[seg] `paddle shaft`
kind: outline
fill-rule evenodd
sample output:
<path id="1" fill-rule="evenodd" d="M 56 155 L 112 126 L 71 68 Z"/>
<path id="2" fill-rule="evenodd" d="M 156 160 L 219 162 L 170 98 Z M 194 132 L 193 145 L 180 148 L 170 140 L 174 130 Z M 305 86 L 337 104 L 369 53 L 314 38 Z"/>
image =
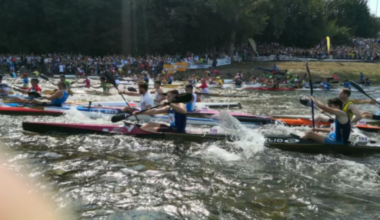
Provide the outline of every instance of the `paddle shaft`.
<path id="1" fill-rule="evenodd" d="M 313 85 L 311 75 L 309 68 L 309 64 L 310 63 L 306 62 L 306 66 L 308 78 L 310 86 L 310 95 L 313 96 Z M 311 106 L 312 122 L 312 127 L 315 128 L 315 124 L 314 109 L 314 104 L 312 100 L 311 101 Z"/>
<path id="2" fill-rule="evenodd" d="M 350 81 L 353 87 L 354 87 L 360 92 L 364 95 L 371 99 L 372 100 L 374 100 L 371 96 L 366 93 L 356 82 L 352 81 Z M 380 105 L 380 104 L 377 100 L 376 103 Z"/>
<path id="3" fill-rule="evenodd" d="M 130 109 L 132 110 L 132 109 L 129 104 L 125 98 L 122 94 L 121 95 L 117 85 L 116 84 L 114 77 L 113 77 L 109 71 L 106 71 L 105 74 L 105 76 L 110 83 L 115 87 L 125 102 Z M 138 123 L 140 122 L 137 116 L 135 114 L 135 117 Z"/>

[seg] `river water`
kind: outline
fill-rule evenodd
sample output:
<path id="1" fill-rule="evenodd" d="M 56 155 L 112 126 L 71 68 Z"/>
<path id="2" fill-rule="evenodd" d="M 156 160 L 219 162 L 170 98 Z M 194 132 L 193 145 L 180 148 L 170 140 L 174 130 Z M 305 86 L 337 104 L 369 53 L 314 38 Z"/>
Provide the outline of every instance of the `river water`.
<path id="1" fill-rule="evenodd" d="M 0 116 L 0 134 L 6 148 L 13 153 L 5 165 L 21 175 L 20 170 L 25 169 L 29 170 L 27 176 L 32 183 L 43 189 L 48 189 L 46 196 L 57 202 L 59 208 L 73 213 L 73 219 L 260 219 L 380 219 L 380 178 L 376 173 L 380 168 L 380 155 L 353 157 L 338 155 L 312 155 L 265 148 L 262 131 L 272 131 L 277 133 L 304 132 L 310 128 L 290 128 L 278 125 L 256 130 L 242 129 L 238 131 L 230 130 L 240 137 L 241 141 L 233 143 L 223 141 L 199 144 L 189 142 L 153 140 L 122 136 L 79 135 L 75 136 L 53 135 L 39 135 L 22 131 L 21 121 L 44 121 L 86 123 L 110 123 L 108 119 L 103 118 L 95 120 L 89 119 L 75 111 L 61 117 L 18 117 Z M 240 110 L 232 110 L 264 115 L 278 114 L 310 114 L 310 110 L 298 103 L 299 96 L 308 92 L 249 92 L 249 98 L 229 99 L 210 99 L 210 101 L 226 101 L 241 102 L 244 108 Z M 87 95 L 73 97 L 78 100 L 122 100 L 119 96 L 96 97 Z M 317 98 L 324 100 L 338 93 L 316 93 Z M 375 111 L 376 106 L 362 105 L 360 109 Z M 222 124 L 220 129 L 229 130 L 228 124 Z M 366 98 L 354 92 L 353 98 Z M 372 138 L 380 140 L 377 135 L 371 134 Z M 191 127 L 193 131 L 199 128 Z"/>

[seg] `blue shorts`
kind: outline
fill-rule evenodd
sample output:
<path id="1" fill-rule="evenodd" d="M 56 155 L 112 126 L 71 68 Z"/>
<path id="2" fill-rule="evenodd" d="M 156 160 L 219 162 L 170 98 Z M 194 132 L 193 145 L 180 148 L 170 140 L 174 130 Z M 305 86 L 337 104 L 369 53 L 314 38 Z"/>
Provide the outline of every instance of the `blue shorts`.
<path id="1" fill-rule="evenodd" d="M 344 144 L 343 141 L 339 141 L 339 142 L 327 135 L 325 137 L 325 143 L 327 144 L 336 145 L 340 145 Z"/>

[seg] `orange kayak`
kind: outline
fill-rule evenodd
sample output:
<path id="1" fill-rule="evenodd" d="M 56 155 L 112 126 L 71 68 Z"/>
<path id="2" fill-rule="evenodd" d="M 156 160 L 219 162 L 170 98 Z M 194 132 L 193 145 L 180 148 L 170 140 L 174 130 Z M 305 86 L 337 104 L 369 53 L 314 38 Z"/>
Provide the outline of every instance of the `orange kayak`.
<path id="1" fill-rule="evenodd" d="M 284 118 L 282 119 L 275 119 L 276 121 L 280 121 L 290 126 L 312 126 L 312 121 L 308 119 L 298 118 L 300 119 L 288 119 Z M 330 126 L 331 123 L 327 122 L 315 122 L 315 125 L 318 126 L 326 126 L 326 127 Z"/>

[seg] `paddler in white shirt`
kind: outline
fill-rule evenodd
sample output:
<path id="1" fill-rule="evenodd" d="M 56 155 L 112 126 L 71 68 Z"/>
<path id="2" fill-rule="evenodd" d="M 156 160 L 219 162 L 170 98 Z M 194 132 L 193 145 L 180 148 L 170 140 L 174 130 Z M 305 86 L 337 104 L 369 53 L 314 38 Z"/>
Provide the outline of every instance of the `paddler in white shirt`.
<path id="1" fill-rule="evenodd" d="M 156 81 L 155 80 L 154 85 L 155 90 L 153 90 L 149 93 L 154 94 L 155 94 L 154 101 L 156 104 L 160 104 L 162 101 L 166 100 L 166 95 L 165 97 L 164 92 L 162 88 L 161 87 L 161 81 Z"/>
<path id="2" fill-rule="evenodd" d="M 154 102 L 152 97 L 150 93 L 148 91 L 148 84 L 147 84 L 144 82 L 140 83 L 139 82 L 138 89 L 140 91 L 136 92 L 122 91 L 118 92 L 121 94 L 125 94 L 131 96 L 140 96 L 140 103 L 141 111 L 152 108 L 154 106 Z M 128 107 L 125 107 L 123 111 L 126 112 L 130 113 L 136 111 L 136 109 L 131 109 L 127 106 Z"/>

